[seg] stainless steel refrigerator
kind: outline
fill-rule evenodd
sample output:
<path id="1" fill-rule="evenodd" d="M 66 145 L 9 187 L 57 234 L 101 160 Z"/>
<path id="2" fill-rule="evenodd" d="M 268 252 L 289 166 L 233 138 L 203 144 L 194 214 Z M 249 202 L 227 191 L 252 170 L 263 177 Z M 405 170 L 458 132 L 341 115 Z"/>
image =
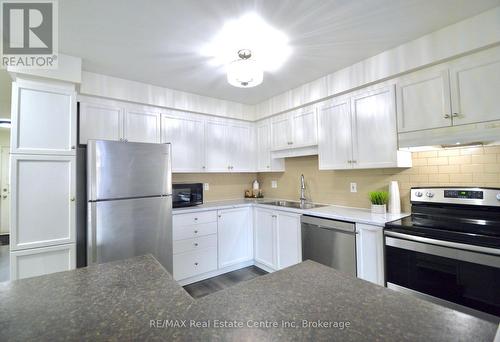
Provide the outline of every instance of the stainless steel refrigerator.
<path id="1" fill-rule="evenodd" d="M 150 253 L 172 274 L 172 212 L 171 181 L 171 144 L 158 144 L 89 140 L 87 148 L 87 189 L 88 209 L 87 221 L 87 264 L 108 262 Z"/>

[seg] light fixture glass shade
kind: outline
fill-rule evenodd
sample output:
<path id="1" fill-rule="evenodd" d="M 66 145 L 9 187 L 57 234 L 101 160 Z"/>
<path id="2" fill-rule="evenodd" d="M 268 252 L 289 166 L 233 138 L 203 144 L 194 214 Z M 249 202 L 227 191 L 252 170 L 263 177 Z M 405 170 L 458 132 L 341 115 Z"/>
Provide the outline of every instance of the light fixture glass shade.
<path id="1" fill-rule="evenodd" d="M 258 85 L 262 83 L 263 79 L 263 71 L 255 60 L 249 59 L 239 59 L 230 63 L 227 67 L 227 79 L 230 84 L 236 87 L 247 88 L 253 87 Z"/>

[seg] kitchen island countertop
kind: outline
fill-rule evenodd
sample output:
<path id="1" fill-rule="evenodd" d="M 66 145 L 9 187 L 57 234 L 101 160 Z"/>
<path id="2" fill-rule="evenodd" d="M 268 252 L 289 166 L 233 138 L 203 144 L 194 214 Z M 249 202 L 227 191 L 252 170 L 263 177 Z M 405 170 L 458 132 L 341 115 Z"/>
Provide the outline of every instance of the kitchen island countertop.
<path id="1" fill-rule="evenodd" d="M 372 340 L 395 341 L 407 340 L 414 341 L 492 341 L 497 328 L 495 324 L 357 279 L 317 263 L 309 261 L 247 281 L 197 300 L 192 299 L 150 255 L 127 260 L 92 266 L 86 268 L 0 284 L 0 340 L 38 341 L 77 340 L 176 340 L 180 341 L 213 340 L 327 340 L 360 341 Z M 233 327 L 242 324 L 241 328 Z"/>

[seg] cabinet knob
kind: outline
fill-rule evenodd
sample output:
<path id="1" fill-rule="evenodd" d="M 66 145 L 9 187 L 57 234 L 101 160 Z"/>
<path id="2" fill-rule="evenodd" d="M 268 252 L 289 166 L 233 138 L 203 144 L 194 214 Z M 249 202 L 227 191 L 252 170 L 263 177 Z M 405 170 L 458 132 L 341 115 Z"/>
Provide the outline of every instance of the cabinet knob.
<path id="1" fill-rule="evenodd" d="M 445 119 L 449 119 L 451 117 L 450 114 L 445 114 L 443 118 Z"/>
<path id="2" fill-rule="evenodd" d="M 75 197 L 71 197 L 70 200 L 72 202 L 76 201 L 75 200 Z"/>
<path id="3" fill-rule="evenodd" d="M 197 247 L 198 245 L 198 243 L 194 243 L 194 246 Z"/>
<path id="4" fill-rule="evenodd" d="M 459 116 L 459 113 L 452 113 L 452 117 L 454 118 Z"/>
<path id="5" fill-rule="evenodd" d="M 194 233 L 197 234 L 199 232 L 196 230 L 194 230 Z"/>
<path id="6" fill-rule="evenodd" d="M 6 199 L 8 196 L 4 194 L 2 197 L 4 199 Z"/>
<path id="7" fill-rule="evenodd" d="M 357 161 L 355 160 L 353 160 L 352 163 L 357 163 Z"/>
<path id="8" fill-rule="evenodd" d="M 270 168 L 269 164 L 268 166 L 267 164 L 267 168 Z"/>
<path id="9" fill-rule="evenodd" d="M 348 160 L 347 163 L 351 164 L 352 162 L 352 160 Z"/>
<path id="10" fill-rule="evenodd" d="M 194 265 L 197 266 L 198 264 L 198 262 L 195 262 Z"/>
<path id="11" fill-rule="evenodd" d="M 193 219 L 196 221 L 199 219 L 196 217 Z"/>
<path id="12" fill-rule="evenodd" d="M 75 146 L 71 146 L 71 149 L 74 150 L 77 148 Z"/>
<path id="13" fill-rule="evenodd" d="M 223 217 L 221 216 L 223 215 L 218 215 L 219 218 Z"/>
<path id="14" fill-rule="evenodd" d="M 206 169 L 206 166 L 202 166 L 202 169 Z"/>

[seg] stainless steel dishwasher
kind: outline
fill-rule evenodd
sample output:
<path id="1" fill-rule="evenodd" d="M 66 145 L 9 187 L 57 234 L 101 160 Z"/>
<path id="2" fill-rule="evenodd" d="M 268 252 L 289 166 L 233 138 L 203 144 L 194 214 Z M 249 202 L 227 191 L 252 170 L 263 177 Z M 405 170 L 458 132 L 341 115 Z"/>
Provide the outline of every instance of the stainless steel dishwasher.
<path id="1" fill-rule="evenodd" d="M 302 252 L 303 260 L 309 259 L 336 269 L 342 272 L 356 276 L 356 229 L 354 223 L 321 218 L 306 215 L 302 215 L 301 222 L 302 246 Z"/>

